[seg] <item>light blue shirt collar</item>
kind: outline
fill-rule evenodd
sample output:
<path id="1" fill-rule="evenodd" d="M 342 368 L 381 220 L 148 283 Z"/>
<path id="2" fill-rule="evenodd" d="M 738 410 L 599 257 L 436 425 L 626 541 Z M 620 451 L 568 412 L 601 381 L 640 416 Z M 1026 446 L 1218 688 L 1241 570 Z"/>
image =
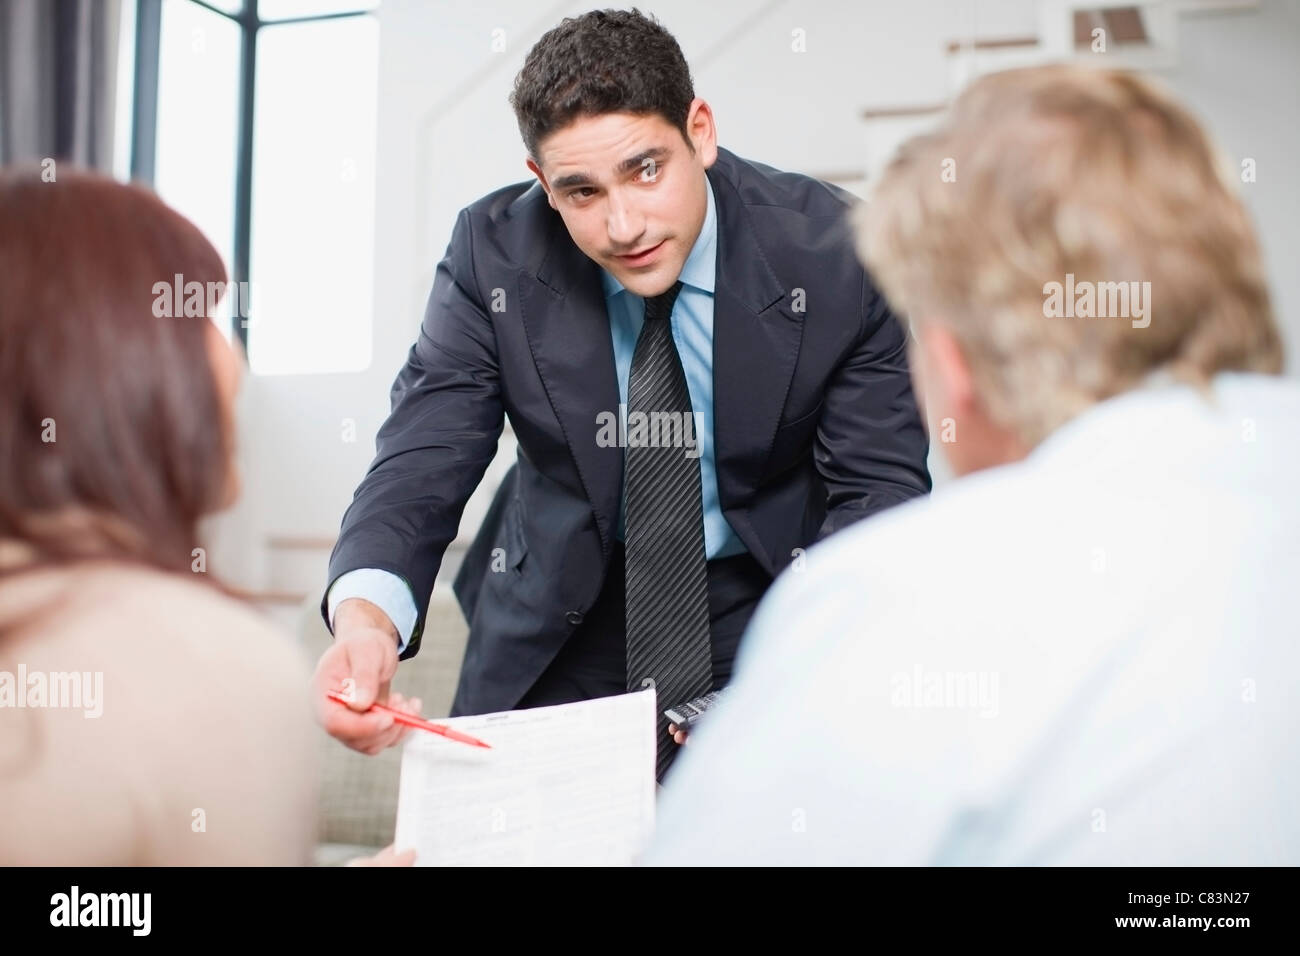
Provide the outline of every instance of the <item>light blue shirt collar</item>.
<path id="1" fill-rule="evenodd" d="M 706 175 L 706 216 L 700 232 L 679 274 L 679 279 L 683 284 L 709 294 L 714 293 L 716 272 L 717 227 L 715 201 L 712 187 Z M 602 267 L 601 272 L 606 299 L 624 290 L 622 283 Z"/>

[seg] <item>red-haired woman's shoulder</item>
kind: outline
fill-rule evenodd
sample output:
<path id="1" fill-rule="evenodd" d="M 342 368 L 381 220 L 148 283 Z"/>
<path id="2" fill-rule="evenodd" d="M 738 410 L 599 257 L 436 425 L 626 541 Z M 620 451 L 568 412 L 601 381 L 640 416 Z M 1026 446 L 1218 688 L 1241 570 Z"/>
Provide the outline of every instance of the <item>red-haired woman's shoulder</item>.
<path id="1" fill-rule="evenodd" d="M 25 701 L 42 727 L 39 752 L 32 755 L 22 785 L 34 810 L 52 793 L 71 787 L 99 808 L 77 837 L 84 847 L 97 846 L 96 862 L 179 864 L 292 863 L 308 860 L 313 839 L 316 764 L 321 734 L 310 718 L 307 659 L 291 639 L 254 610 L 201 581 L 130 565 L 96 564 L 39 573 L 21 587 L 59 596 L 6 650 L 5 657 L 22 663 Z M 73 844 L 49 848 L 46 861 L 85 862 Z M 46 688 L 43 700 L 31 699 L 33 675 Z M 0 605 L 8 588 L 21 586 L 18 579 L 0 584 Z M 126 820 L 132 832 L 118 832 Z"/>

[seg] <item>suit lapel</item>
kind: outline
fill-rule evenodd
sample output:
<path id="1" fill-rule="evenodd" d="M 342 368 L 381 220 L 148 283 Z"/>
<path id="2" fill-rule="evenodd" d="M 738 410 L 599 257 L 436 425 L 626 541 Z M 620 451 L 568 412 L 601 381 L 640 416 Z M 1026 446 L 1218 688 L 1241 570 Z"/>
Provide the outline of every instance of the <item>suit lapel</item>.
<path id="1" fill-rule="evenodd" d="M 733 180 L 735 158 L 721 150 L 718 161 L 708 172 L 714 188 L 718 219 L 718 252 L 715 288 L 713 348 L 714 410 L 714 450 L 721 502 L 738 534 L 746 537 L 731 510 L 756 486 L 772 444 L 798 356 L 803 330 L 803 313 L 793 311 L 782 282 L 773 273 L 755 235 L 753 223 Z M 752 551 L 756 543 L 746 540 Z"/>
<path id="2" fill-rule="evenodd" d="M 616 531 L 624 452 L 618 446 L 597 446 L 598 413 L 618 413 L 619 398 L 610 326 L 598 266 L 574 245 L 558 214 L 552 212 L 546 255 L 535 275 L 527 271 L 520 272 L 519 289 L 522 319 L 532 356 L 552 407 L 560 423 L 588 500 L 592 505 L 604 552 L 609 555 Z"/>

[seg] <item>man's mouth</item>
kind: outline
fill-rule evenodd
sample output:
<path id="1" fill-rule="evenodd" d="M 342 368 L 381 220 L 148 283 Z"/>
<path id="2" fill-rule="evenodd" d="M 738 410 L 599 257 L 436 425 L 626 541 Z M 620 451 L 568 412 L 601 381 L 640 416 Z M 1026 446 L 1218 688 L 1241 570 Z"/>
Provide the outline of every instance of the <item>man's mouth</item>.
<path id="1" fill-rule="evenodd" d="M 633 267 L 645 266 L 653 262 L 658 255 L 664 243 L 664 239 L 651 247 L 629 254 L 615 256 L 619 261 L 628 266 Z"/>

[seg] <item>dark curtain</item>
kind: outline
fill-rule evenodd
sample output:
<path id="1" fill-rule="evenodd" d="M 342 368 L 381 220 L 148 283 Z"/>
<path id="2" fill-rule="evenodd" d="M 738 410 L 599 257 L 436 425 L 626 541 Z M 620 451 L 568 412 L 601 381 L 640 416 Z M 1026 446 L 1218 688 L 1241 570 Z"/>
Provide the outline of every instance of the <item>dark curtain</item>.
<path id="1" fill-rule="evenodd" d="M 112 164 L 117 48 L 122 0 L 0 0 L 0 164 L 57 159 L 110 172 Z"/>

